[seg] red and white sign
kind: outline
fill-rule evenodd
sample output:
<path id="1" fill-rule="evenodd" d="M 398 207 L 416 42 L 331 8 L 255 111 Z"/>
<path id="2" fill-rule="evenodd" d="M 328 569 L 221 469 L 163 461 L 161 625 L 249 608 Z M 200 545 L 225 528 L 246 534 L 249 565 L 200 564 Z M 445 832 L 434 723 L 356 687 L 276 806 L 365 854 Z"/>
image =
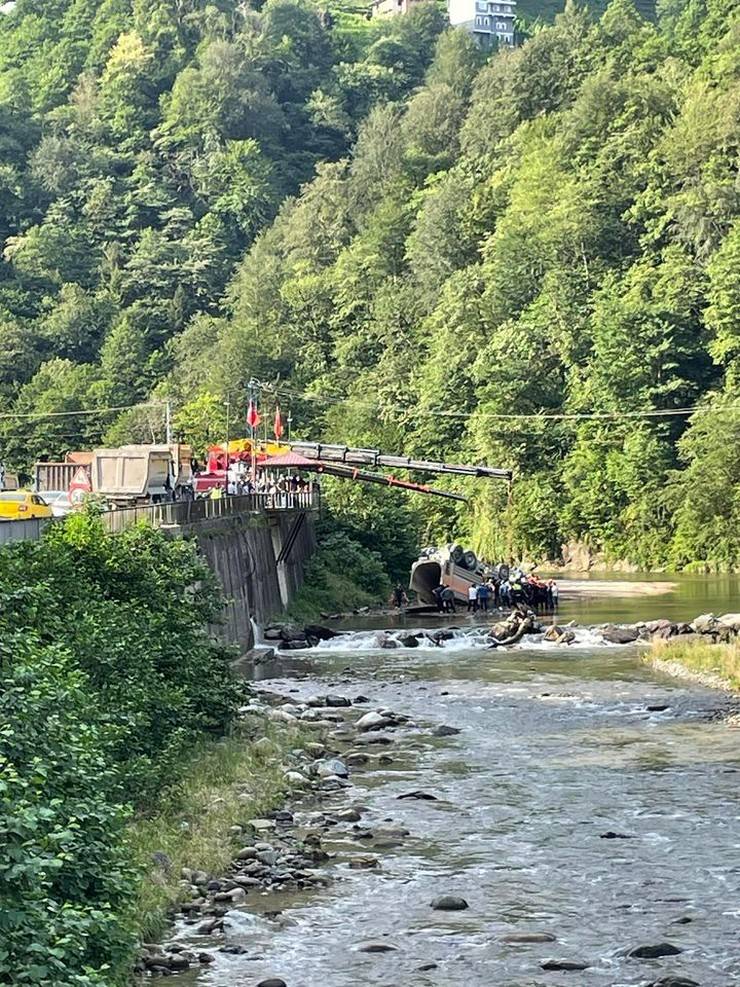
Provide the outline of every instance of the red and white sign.
<path id="1" fill-rule="evenodd" d="M 68 492 L 69 500 L 73 507 L 81 505 L 86 495 L 92 492 L 91 480 L 88 471 L 84 466 L 80 466 L 73 475 Z"/>

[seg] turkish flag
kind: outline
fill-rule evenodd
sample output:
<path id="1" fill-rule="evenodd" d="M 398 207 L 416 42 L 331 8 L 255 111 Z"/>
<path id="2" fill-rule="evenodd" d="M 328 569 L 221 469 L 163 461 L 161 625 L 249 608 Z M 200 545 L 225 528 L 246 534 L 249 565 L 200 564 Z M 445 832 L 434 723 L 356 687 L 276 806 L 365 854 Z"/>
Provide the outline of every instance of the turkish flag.
<path id="1" fill-rule="evenodd" d="M 274 434 L 276 439 L 279 440 L 284 433 L 284 428 L 281 415 L 280 408 L 278 405 L 275 412 L 274 427 Z"/>
<path id="2" fill-rule="evenodd" d="M 251 429 L 257 429 L 261 421 L 261 417 L 258 412 L 256 404 L 253 400 L 250 400 L 247 415 L 247 423 Z"/>

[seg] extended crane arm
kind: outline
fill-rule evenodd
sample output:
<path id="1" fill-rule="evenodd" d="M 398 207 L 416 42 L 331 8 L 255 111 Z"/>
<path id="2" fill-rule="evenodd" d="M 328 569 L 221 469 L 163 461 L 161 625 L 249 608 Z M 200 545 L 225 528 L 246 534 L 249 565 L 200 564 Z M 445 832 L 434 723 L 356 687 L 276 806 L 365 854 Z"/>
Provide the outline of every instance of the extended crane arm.
<path id="1" fill-rule="evenodd" d="M 453 464 L 423 460 L 415 460 L 408 457 L 386 455 L 375 449 L 367 449 L 320 443 L 304 442 L 287 442 L 291 449 L 307 458 L 350 465 L 355 464 L 377 467 L 397 468 L 442 474 L 464 475 L 495 479 L 501 479 L 511 482 L 513 476 L 512 471 L 479 465 L 465 464 Z"/>

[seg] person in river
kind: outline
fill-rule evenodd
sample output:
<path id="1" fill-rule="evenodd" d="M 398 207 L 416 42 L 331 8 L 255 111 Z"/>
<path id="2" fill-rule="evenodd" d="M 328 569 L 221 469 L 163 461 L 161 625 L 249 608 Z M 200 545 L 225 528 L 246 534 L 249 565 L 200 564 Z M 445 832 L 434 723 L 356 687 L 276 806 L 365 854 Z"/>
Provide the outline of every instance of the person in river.
<path id="1" fill-rule="evenodd" d="M 402 585 L 399 582 L 395 587 L 392 594 L 392 604 L 399 609 L 408 605 L 408 598 Z"/>
<path id="2" fill-rule="evenodd" d="M 477 598 L 478 608 L 484 612 L 488 612 L 489 592 L 489 587 L 487 583 L 483 581 L 477 588 Z"/>
<path id="3" fill-rule="evenodd" d="M 477 612 L 478 606 L 478 588 L 475 584 L 471 584 L 468 589 L 468 612 Z"/>
<path id="4" fill-rule="evenodd" d="M 444 612 L 450 613 L 454 613 L 456 612 L 454 591 L 449 587 L 444 587 L 441 596 L 444 607 Z"/>

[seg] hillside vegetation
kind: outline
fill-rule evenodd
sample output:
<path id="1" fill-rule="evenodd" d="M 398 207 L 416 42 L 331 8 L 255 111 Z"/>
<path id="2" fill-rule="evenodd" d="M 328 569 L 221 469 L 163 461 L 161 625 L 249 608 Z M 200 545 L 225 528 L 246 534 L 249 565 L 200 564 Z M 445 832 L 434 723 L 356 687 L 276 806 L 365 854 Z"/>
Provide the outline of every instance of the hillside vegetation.
<path id="1" fill-rule="evenodd" d="M 306 0 L 270 0 L 257 11 L 222 3 L 123 0 L 20 3 L 0 34 L 0 76 L 6 140 L 1 213 L 6 244 L 0 291 L 0 384 L 14 413 L 35 416 L 66 409 L 109 408 L 168 395 L 176 404 L 178 430 L 198 445 L 224 434 L 224 400 L 243 410 L 250 376 L 277 384 L 283 407 L 291 406 L 296 434 L 440 458 L 480 460 L 516 471 L 515 493 L 483 482 L 453 484 L 473 496 L 472 508 L 333 484 L 334 514 L 375 550 L 404 553 L 420 538 L 466 538 L 488 556 L 557 557 L 564 542 L 582 540 L 607 558 L 647 566 L 740 566 L 740 363 L 739 205 L 740 27 L 735 0 L 660 0 L 655 20 L 645 20 L 628 0 L 613 0 L 599 21 L 573 3 L 517 50 L 483 56 L 464 33 L 448 31 L 434 3 L 379 25 L 338 12 L 334 26 Z M 0 456 L 18 465 L 76 444 L 150 437 L 161 424 L 161 408 L 74 418 L 0 419 Z"/>
<path id="2" fill-rule="evenodd" d="M 563 541 L 582 538 L 609 557 L 649 566 L 704 564 L 725 569 L 740 564 L 738 341 L 740 337 L 738 136 L 740 106 L 739 23 L 735 3 L 664 4 L 658 26 L 643 20 L 627 0 L 614 0 L 597 25 L 574 5 L 517 51 L 497 53 L 485 66 L 465 34 L 442 34 L 424 84 L 407 103 L 374 106 L 349 157 L 325 166 L 249 250 L 229 289 L 230 312 L 214 333 L 193 326 L 181 338 L 178 369 L 171 382 L 238 394 L 248 368 L 262 378 L 286 381 L 304 429 L 314 436 L 439 458 L 480 460 L 514 469 L 517 479 L 510 507 L 506 490 L 475 482 L 473 512 L 422 503 L 429 538 L 467 535 L 487 555 L 557 556 Z M 355 492 L 342 495 L 357 509 Z"/>

